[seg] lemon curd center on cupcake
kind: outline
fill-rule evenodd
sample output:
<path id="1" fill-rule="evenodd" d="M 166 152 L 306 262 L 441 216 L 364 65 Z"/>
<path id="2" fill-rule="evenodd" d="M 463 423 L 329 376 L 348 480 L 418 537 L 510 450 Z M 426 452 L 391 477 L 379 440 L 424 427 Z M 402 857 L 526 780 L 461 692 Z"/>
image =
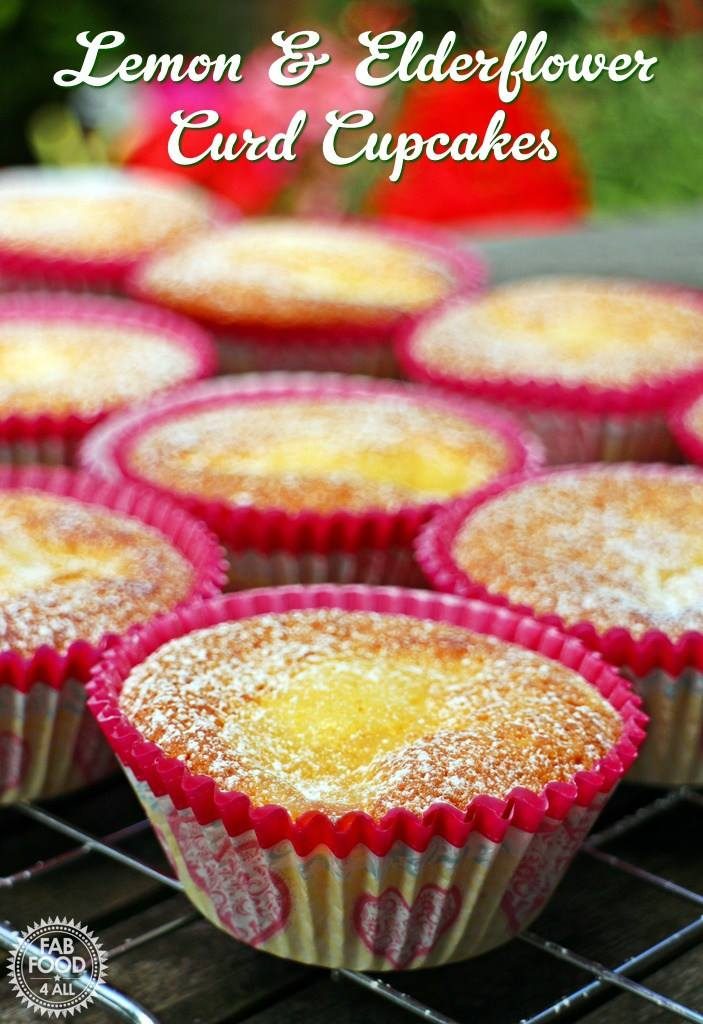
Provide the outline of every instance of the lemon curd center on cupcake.
<path id="1" fill-rule="evenodd" d="M 348 449 L 342 439 L 327 436 L 314 444 L 302 444 L 295 439 L 284 440 L 264 450 L 240 450 L 232 455 L 217 453 L 207 462 L 215 471 L 232 469 L 248 474 L 267 476 L 284 476 L 291 474 L 312 479 L 321 476 L 337 476 L 390 486 L 418 497 L 445 497 L 459 492 L 486 478 L 489 472 L 489 461 L 477 455 L 469 465 L 465 453 L 442 445 L 441 438 L 414 438 L 412 451 L 404 444 L 389 446 L 383 450 Z"/>
<path id="2" fill-rule="evenodd" d="M 358 809 L 377 816 L 396 805 L 421 812 L 438 799 L 463 807 L 479 792 L 500 796 L 519 783 L 536 789 L 594 764 L 621 732 L 619 717 L 597 692 L 568 668 L 518 647 L 445 624 L 399 616 L 322 610 L 259 616 L 198 631 L 165 644 L 130 673 L 120 697 L 121 707 L 143 733 L 172 756 L 182 757 L 194 772 L 212 777 L 223 789 L 244 791 L 257 804 L 281 803 L 294 816 L 317 808 L 337 816 Z"/>
<path id="3" fill-rule="evenodd" d="M 456 717 L 447 706 L 447 685 L 466 677 L 466 668 L 459 664 L 438 669 L 416 651 L 368 654 L 362 650 L 354 653 L 353 659 L 340 659 L 334 652 L 295 667 L 287 678 L 285 688 L 273 688 L 239 707 L 230 727 L 264 761 L 271 743 L 287 773 L 292 772 L 308 790 L 319 783 L 320 776 L 338 777 L 342 788 L 353 786 L 353 775 L 375 755 L 385 753 L 446 725 L 456 724 Z"/>
<path id="4" fill-rule="evenodd" d="M 126 324 L 105 325 L 100 323 L 36 320 L 29 318 L 21 321 L 14 319 L 0 323 L 0 409 L 21 412 L 49 411 L 87 413 L 99 412 L 105 407 L 140 397 L 182 379 L 193 368 L 195 357 L 186 348 L 137 326 Z"/>
<path id="5" fill-rule="evenodd" d="M 136 545 L 145 538 L 159 544 L 159 536 L 148 528 L 103 509 L 83 505 L 65 498 L 28 491 L 0 494 L 0 596 L 9 596 L 45 586 L 67 584 L 80 580 L 99 580 L 137 574 L 139 553 L 128 543 L 128 538 Z M 116 543 L 115 529 L 123 532 L 123 543 Z"/>
<path id="6" fill-rule="evenodd" d="M 703 346 L 703 316 L 693 308 L 679 307 L 671 300 L 652 294 L 628 293 L 626 289 L 606 288 L 600 289 L 566 285 L 561 300 L 556 290 L 551 295 L 547 286 L 543 293 L 508 293 L 504 298 L 485 299 L 485 315 L 501 330 L 524 330 L 526 339 L 536 336 L 559 355 L 590 358 L 594 349 L 605 350 L 626 348 L 645 350 L 660 342 L 667 343 L 666 333 L 686 337 L 697 332 Z"/>
<path id="7" fill-rule="evenodd" d="M 409 246 L 346 229 L 330 230 L 298 224 L 293 232 L 289 223 L 264 225 L 242 225 L 230 230 L 224 230 L 204 241 L 196 239 L 184 249 L 165 254 L 156 264 L 155 279 L 195 275 L 195 279 L 205 278 L 224 293 L 265 291 L 273 296 L 301 298 L 344 304 L 413 308 L 424 308 L 447 292 L 451 283 L 447 271 L 435 264 L 432 257 Z"/>
<path id="8" fill-rule="evenodd" d="M 189 564 L 157 531 L 127 516 L 67 498 L 25 489 L 0 493 L 0 645 L 26 655 L 45 643 L 63 650 L 76 639 L 94 642 L 108 632 L 117 632 L 181 602 L 192 588 L 193 572 Z"/>
<path id="9" fill-rule="evenodd" d="M 103 258 L 120 257 L 151 248 L 154 244 L 207 226 L 208 216 L 202 200 L 187 189 L 162 182 L 148 176 L 138 179 L 123 178 L 102 168 L 96 172 L 51 168 L 0 181 L 0 236 L 13 245 L 36 245 L 49 251 Z"/>
<path id="10" fill-rule="evenodd" d="M 13 326 L 9 328 L 0 324 L 0 389 L 30 381 L 45 385 L 63 381 L 71 372 L 79 373 L 80 361 L 76 344 L 68 340 L 66 331 L 60 333 L 58 338 L 49 338 L 42 327 Z M 48 335 L 56 334 L 49 326 Z"/>
<path id="11" fill-rule="evenodd" d="M 130 457 L 132 464 L 150 479 L 197 493 L 205 493 L 242 503 L 266 504 L 272 506 L 325 508 L 336 503 L 353 507 L 392 507 L 406 501 L 438 501 L 473 488 L 501 472 L 509 458 L 505 442 L 487 428 L 445 413 L 399 401 L 343 400 L 272 402 L 194 414 L 150 428 L 136 443 Z"/>
<path id="12" fill-rule="evenodd" d="M 576 380 L 584 378 L 602 384 L 625 383 L 653 375 L 667 375 L 673 370 L 683 370 L 703 363 L 703 309 L 674 296 L 623 281 L 596 281 L 553 278 L 503 285 L 481 299 L 451 309 L 428 328 L 416 341 L 421 355 L 457 372 L 561 378 Z"/>

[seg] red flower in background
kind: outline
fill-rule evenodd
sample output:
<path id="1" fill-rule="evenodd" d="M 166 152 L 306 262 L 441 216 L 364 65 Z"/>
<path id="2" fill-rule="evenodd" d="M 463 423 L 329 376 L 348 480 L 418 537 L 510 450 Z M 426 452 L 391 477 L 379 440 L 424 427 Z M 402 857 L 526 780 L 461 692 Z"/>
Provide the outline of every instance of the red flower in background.
<path id="1" fill-rule="evenodd" d="M 229 200 L 245 213 L 257 213 L 266 210 L 295 173 L 291 165 L 264 160 L 254 163 L 245 160 L 232 162 L 214 162 L 208 158 L 195 165 L 183 166 L 173 164 L 168 154 L 168 143 L 173 127 L 170 118 L 172 111 L 181 109 L 190 112 L 202 109 L 215 109 L 220 115 L 220 123 L 213 130 L 184 132 L 179 148 L 185 156 L 193 157 L 202 152 L 214 131 L 240 134 L 245 127 L 256 128 L 255 112 L 246 117 L 238 92 L 243 83 L 213 82 L 194 83 L 186 81 L 181 83 L 149 83 L 138 87 L 137 114 L 139 123 L 132 137 L 124 140 L 125 164 L 175 172 Z"/>
<path id="2" fill-rule="evenodd" d="M 126 163 L 179 173 L 235 203 L 243 213 L 256 214 L 269 209 L 281 194 L 301 173 L 301 160 L 312 147 L 317 147 L 327 127 L 325 115 L 330 108 L 351 109 L 358 107 L 377 109 L 385 98 L 382 93 L 359 84 L 355 77 L 356 58 L 333 40 L 331 44 L 323 38 L 319 51 L 331 53 L 331 62 L 317 68 L 306 82 L 289 88 L 274 85 L 267 76 L 271 63 L 281 55 L 281 51 L 269 45 L 254 51 L 244 63 L 241 83 L 152 83 L 140 86 L 138 108 L 140 124 L 136 137 L 126 143 Z M 185 132 L 180 149 L 191 158 L 201 152 L 215 131 L 240 134 L 246 127 L 267 137 L 284 130 L 296 110 L 303 109 L 308 113 L 308 122 L 296 145 L 298 160 L 294 163 L 272 162 L 267 159 L 251 162 L 243 158 L 233 162 L 205 160 L 195 165 L 183 167 L 171 163 L 167 149 L 172 127 L 170 115 L 176 108 L 185 110 L 214 109 L 220 114 L 220 123 L 214 130 Z"/>
<path id="3" fill-rule="evenodd" d="M 320 154 L 320 142 L 327 127 L 325 115 L 329 109 L 369 109 L 377 115 L 390 98 L 390 90 L 362 87 L 354 76 L 358 53 L 324 32 L 319 50 L 331 53 L 331 62 L 318 68 L 305 83 L 288 89 L 272 84 L 267 71 L 281 51 L 269 45 L 254 51 L 244 63 L 241 83 L 153 83 L 138 87 L 137 114 L 140 124 L 123 146 L 128 164 L 175 171 L 235 203 L 243 213 L 256 214 L 272 209 L 285 193 L 287 209 L 339 214 L 347 204 L 344 173 L 324 163 Z M 555 123 L 555 116 L 540 92 L 523 85 L 520 97 L 507 107 L 506 129 L 515 135 L 550 128 L 560 156 L 549 164 L 534 158 L 530 161 L 430 162 L 424 157 L 406 166 L 402 180 L 393 184 L 386 179 L 387 165 L 369 164 L 368 177 L 373 183 L 362 204 L 365 212 L 437 222 L 477 223 L 488 226 L 563 220 L 582 214 L 587 207 L 585 176 L 567 133 Z M 472 81 L 464 83 L 422 83 L 409 86 L 402 99 L 399 114 L 388 124 L 379 122 L 379 130 L 418 132 L 427 137 L 442 131 L 451 136 L 474 131 L 482 135 L 495 111 L 502 107 L 495 85 Z M 215 130 L 240 135 L 245 127 L 268 137 L 285 129 L 296 110 L 307 110 L 309 120 L 296 146 L 298 158 L 294 163 L 238 160 L 233 162 L 205 160 L 188 168 L 172 164 L 166 151 L 172 128 L 170 113 L 177 109 L 192 111 L 208 108 L 217 110 L 221 121 L 216 129 L 186 132 L 180 149 L 191 157 L 203 151 Z"/>
<path id="4" fill-rule="evenodd" d="M 439 132 L 454 136 L 462 132 L 477 132 L 480 138 L 496 109 L 507 109 L 506 129 L 514 136 L 531 131 L 538 137 L 543 129 L 550 128 L 551 136 L 559 151 L 558 159 L 547 163 L 536 158 L 520 163 L 511 158 L 501 163 L 492 158 L 484 162 L 429 161 L 424 156 L 414 163 L 407 164 L 400 182 L 393 183 L 383 178 L 372 188 L 366 203 L 368 211 L 385 216 L 409 218 L 439 222 L 469 222 L 492 227 L 567 220 L 584 213 L 588 205 L 584 171 L 568 135 L 556 124 L 554 114 L 539 92 L 524 85 L 517 100 L 504 108 L 494 84 L 472 80 L 465 83 L 444 82 L 413 85 L 407 90 L 393 132 L 418 132 L 427 137 Z"/>
<path id="5" fill-rule="evenodd" d="M 125 161 L 128 165 L 144 167 L 178 173 L 193 182 L 234 203 L 241 212 L 252 214 L 263 212 L 269 207 L 294 175 L 294 164 L 274 163 L 265 159 L 255 163 L 244 160 L 232 162 L 214 162 L 208 158 L 195 165 L 181 166 L 173 164 L 168 155 L 168 141 L 173 127 L 169 122 L 142 133 L 139 140 L 131 146 Z M 180 147 L 185 156 L 194 156 L 203 150 L 203 133 L 199 139 L 197 133 L 186 133 Z M 239 132 L 246 126 L 227 116 L 222 116 L 217 130 L 226 133 Z"/>

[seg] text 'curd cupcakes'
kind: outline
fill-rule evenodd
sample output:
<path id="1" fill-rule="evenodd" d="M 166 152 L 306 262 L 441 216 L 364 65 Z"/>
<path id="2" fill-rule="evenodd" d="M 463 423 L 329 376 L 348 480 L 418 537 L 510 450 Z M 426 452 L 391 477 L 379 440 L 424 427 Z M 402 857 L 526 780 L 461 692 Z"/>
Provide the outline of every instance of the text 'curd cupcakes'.
<path id="1" fill-rule="evenodd" d="M 177 394 L 112 418 L 88 437 L 79 455 L 84 466 L 113 479 L 124 478 L 144 483 L 180 501 L 215 531 L 229 551 L 233 588 L 270 584 L 326 581 L 406 584 L 420 579 L 410 546 L 419 528 L 438 505 L 506 473 L 539 463 L 540 447 L 504 417 L 421 388 L 352 377 L 308 374 L 265 374 L 220 379 L 183 390 Z"/>
<path id="2" fill-rule="evenodd" d="M 0 281 L 11 287 L 28 286 L 117 289 L 138 260 L 158 249 L 212 225 L 225 214 L 225 205 L 174 175 L 101 166 L 61 168 L 18 167 L 0 171 Z"/>
<path id="3" fill-rule="evenodd" d="M 423 532 L 417 544 L 418 559 L 430 581 L 441 590 L 508 604 L 571 632 L 630 677 L 643 697 L 651 721 L 648 737 L 632 776 L 637 780 L 668 785 L 703 782 L 703 474 L 696 469 L 632 465 L 575 467 L 502 482 L 441 512 Z"/>
<path id="4" fill-rule="evenodd" d="M 78 443 L 91 427 L 110 412 L 176 386 L 195 381 L 214 372 L 216 360 L 213 344 L 204 331 L 184 318 L 137 303 L 112 298 L 22 292 L 0 297 L 0 461 L 12 463 L 71 463 Z"/>
<path id="5" fill-rule="evenodd" d="M 667 414 L 685 386 L 703 378 L 703 297 L 697 292 L 651 282 L 629 280 L 555 277 L 531 279 L 502 285 L 473 300 L 450 302 L 398 338 L 398 358 L 408 377 L 508 406 L 543 438 L 550 463 L 629 460 L 648 461 L 670 458 L 677 451 L 667 424 Z"/>
<path id="6" fill-rule="evenodd" d="M 91 708 L 121 761 L 189 897 L 207 918 L 243 943 L 302 962 L 363 970 L 387 970 L 431 966 L 479 954 L 517 935 L 540 912 L 615 785 L 635 758 L 646 720 L 628 682 L 575 639 L 508 610 L 426 592 L 377 587 L 284 587 L 232 595 L 168 616 L 112 651 L 96 666 L 89 686 Z"/>
<path id="7" fill-rule="evenodd" d="M 0 468 L 0 804 L 59 795 L 101 778 L 114 769 L 114 761 L 86 707 L 85 683 L 100 652 L 119 635 L 159 614 L 218 592 L 225 576 L 221 550 L 205 528 L 172 503 L 139 488 L 123 484 L 115 486 L 85 474 L 43 467 Z"/>
<path id="8" fill-rule="evenodd" d="M 229 371 L 318 370 L 393 376 L 396 370 L 391 341 L 394 330 L 452 294 L 474 293 L 484 281 L 483 266 L 475 255 L 440 242 L 434 235 L 358 222 L 328 222 L 292 219 L 248 220 L 195 237 L 144 263 L 130 279 L 136 295 L 201 320 L 219 336 L 221 367 Z"/>

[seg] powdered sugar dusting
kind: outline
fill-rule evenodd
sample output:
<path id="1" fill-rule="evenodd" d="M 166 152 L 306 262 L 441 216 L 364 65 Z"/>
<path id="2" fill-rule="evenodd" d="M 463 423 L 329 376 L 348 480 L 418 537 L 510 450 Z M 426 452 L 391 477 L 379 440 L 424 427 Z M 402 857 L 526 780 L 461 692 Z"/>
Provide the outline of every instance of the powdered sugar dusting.
<path id="1" fill-rule="evenodd" d="M 703 367 L 703 308 L 674 294 L 632 281 L 560 278 L 556 277 L 515 282 L 497 287 L 483 297 L 453 305 L 418 332 L 412 343 L 412 354 L 431 369 L 460 378 L 521 378 L 591 383 L 608 387 L 629 385 Z"/>
<path id="2" fill-rule="evenodd" d="M 246 322 L 283 326 L 304 323 L 366 322 L 379 316 L 424 309 L 450 292 L 455 282 L 446 265 L 426 249 L 368 229 L 349 225 L 272 219 L 243 223 L 198 237 L 155 258 L 141 275 L 142 286 L 157 299 L 175 308 L 224 322 Z"/>
<path id="3" fill-rule="evenodd" d="M 76 639 L 96 643 L 107 633 L 122 631 L 180 603 L 192 589 L 193 571 L 184 558 L 155 530 L 130 517 L 71 499 L 28 490 L 0 492 L 0 646 L 28 656 L 44 643 L 63 653 Z"/>
<path id="4" fill-rule="evenodd" d="M 30 314 L 24 318 L 0 319 L 0 412 L 6 414 L 47 412 L 92 414 L 145 397 L 158 390 L 172 386 L 189 377 L 196 367 L 196 356 L 190 350 L 149 328 L 127 324 L 106 324 L 100 320 L 34 317 Z"/>
<path id="5" fill-rule="evenodd" d="M 135 725 L 169 755 L 183 758 L 192 771 L 212 777 L 222 789 L 246 792 L 255 804 L 280 803 L 295 816 L 314 809 L 336 816 L 359 809 L 378 817 L 397 805 L 420 813 L 439 799 L 463 809 L 476 794 L 503 796 L 518 783 L 538 791 L 550 780 L 568 780 L 577 770 L 592 768 L 620 736 L 620 718 L 595 689 L 572 671 L 533 652 L 447 624 L 384 614 L 320 610 L 258 616 L 197 631 L 165 644 L 130 673 L 122 692 L 120 705 Z"/>
<path id="6" fill-rule="evenodd" d="M 503 472 L 511 457 L 506 441 L 488 426 L 431 405 L 400 396 L 388 398 L 333 397 L 260 399 L 255 402 L 229 401 L 204 410 L 176 413 L 146 428 L 131 448 L 128 462 L 144 479 L 178 491 L 226 500 L 238 505 L 331 511 L 341 508 L 356 510 L 374 507 L 393 509 L 402 505 L 442 499 L 475 488 Z"/>
<path id="7" fill-rule="evenodd" d="M 208 226 L 212 215 L 205 195 L 175 179 L 169 181 L 164 177 L 109 168 L 23 168 L 4 171 L 0 174 L 0 244 L 14 249 L 103 259 L 136 256 Z"/>
<path id="8" fill-rule="evenodd" d="M 601 632 L 612 627 L 627 627 L 636 638 L 655 628 L 675 637 L 688 630 L 703 630 L 703 479 L 630 467 L 614 467 L 572 472 L 560 472 L 501 494 L 472 513 L 454 541 L 453 555 L 458 565 L 473 579 L 495 593 L 505 594 L 513 604 L 527 605 L 540 614 L 558 614 L 569 624 L 589 619 Z"/>

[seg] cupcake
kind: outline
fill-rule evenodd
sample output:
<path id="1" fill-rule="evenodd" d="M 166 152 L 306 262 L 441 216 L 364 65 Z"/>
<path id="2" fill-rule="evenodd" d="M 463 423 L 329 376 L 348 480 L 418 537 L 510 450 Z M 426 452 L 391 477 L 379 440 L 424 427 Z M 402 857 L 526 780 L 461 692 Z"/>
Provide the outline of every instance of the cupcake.
<path id="1" fill-rule="evenodd" d="M 114 769 L 114 760 L 86 708 L 85 684 L 98 655 L 122 633 L 160 614 L 217 592 L 224 577 L 220 550 L 205 528 L 174 505 L 137 487 L 110 485 L 93 477 L 60 468 L 0 468 L 0 785 L 0 804 L 59 795 L 101 778 Z"/>
<path id="2" fill-rule="evenodd" d="M 106 477 L 139 481 L 179 501 L 211 527 L 229 551 L 232 588 L 274 584 L 324 581 L 407 584 L 420 579 L 410 545 L 420 526 L 438 505 L 504 474 L 539 462 L 539 447 L 501 416 L 412 386 L 335 375 L 265 374 L 220 379 L 183 390 L 177 395 L 112 418 L 88 437 L 79 454 L 83 465 Z"/>
<path id="3" fill-rule="evenodd" d="M 209 338 L 201 329 L 178 316 L 125 300 L 28 292 L 0 296 L 0 461 L 14 463 L 70 463 L 80 440 L 94 424 L 116 409 L 159 392 L 198 379 L 214 371 L 216 354 Z"/>
<path id="4" fill-rule="evenodd" d="M 685 400 L 674 408 L 669 419 L 669 426 L 681 450 L 689 460 L 699 465 L 703 465 L 703 391 L 697 387 Z"/>
<path id="5" fill-rule="evenodd" d="M 190 899 L 214 924 L 252 946 L 305 963 L 373 971 L 431 966 L 474 956 L 509 940 L 539 913 L 614 787 L 635 756 L 645 719 L 628 683 L 579 642 L 511 611 L 420 591 L 330 586 L 279 588 L 231 595 L 167 617 L 109 653 L 96 668 L 89 686 L 91 708 L 121 761 Z"/>
<path id="6" fill-rule="evenodd" d="M 218 334 L 223 369 L 231 371 L 262 370 L 329 370 L 385 376 L 394 374 L 395 366 L 390 339 L 398 324 L 412 319 L 452 293 L 473 293 L 483 281 L 483 268 L 474 255 L 441 244 L 434 236 L 354 222 L 330 222 L 283 219 L 246 221 L 192 238 L 145 262 L 130 279 L 135 295 L 197 318 Z"/>
<path id="7" fill-rule="evenodd" d="M 442 511 L 423 532 L 417 544 L 417 557 L 427 576 L 438 589 L 509 605 L 572 633 L 615 665 L 636 684 L 651 720 L 648 738 L 630 779 L 667 785 L 703 783 L 703 473 L 695 469 L 655 466 L 622 465 L 574 467 L 503 481 Z"/>
<path id="8" fill-rule="evenodd" d="M 126 274 L 140 258 L 210 226 L 225 211 L 204 193 L 173 175 L 100 166 L 96 167 L 49 168 L 21 167 L 0 171 L 0 279 L 12 287 L 37 285 L 108 290 L 121 287 Z"/>
<path id="9" fill-rule="evenodd" d="M 450 302 L 401 335 L 398 342 L 398 359 L 409 377 L 497 403 L 517 413 L 543 439 L 550 463 L 668 459 L 676 452 L 665 418 L 684 385 L 703 379 L 703 303 L 699 293 L 659 284 L 624 280 L 553 277 L 514 282 L 497 287 L 478 299 Z"/>

